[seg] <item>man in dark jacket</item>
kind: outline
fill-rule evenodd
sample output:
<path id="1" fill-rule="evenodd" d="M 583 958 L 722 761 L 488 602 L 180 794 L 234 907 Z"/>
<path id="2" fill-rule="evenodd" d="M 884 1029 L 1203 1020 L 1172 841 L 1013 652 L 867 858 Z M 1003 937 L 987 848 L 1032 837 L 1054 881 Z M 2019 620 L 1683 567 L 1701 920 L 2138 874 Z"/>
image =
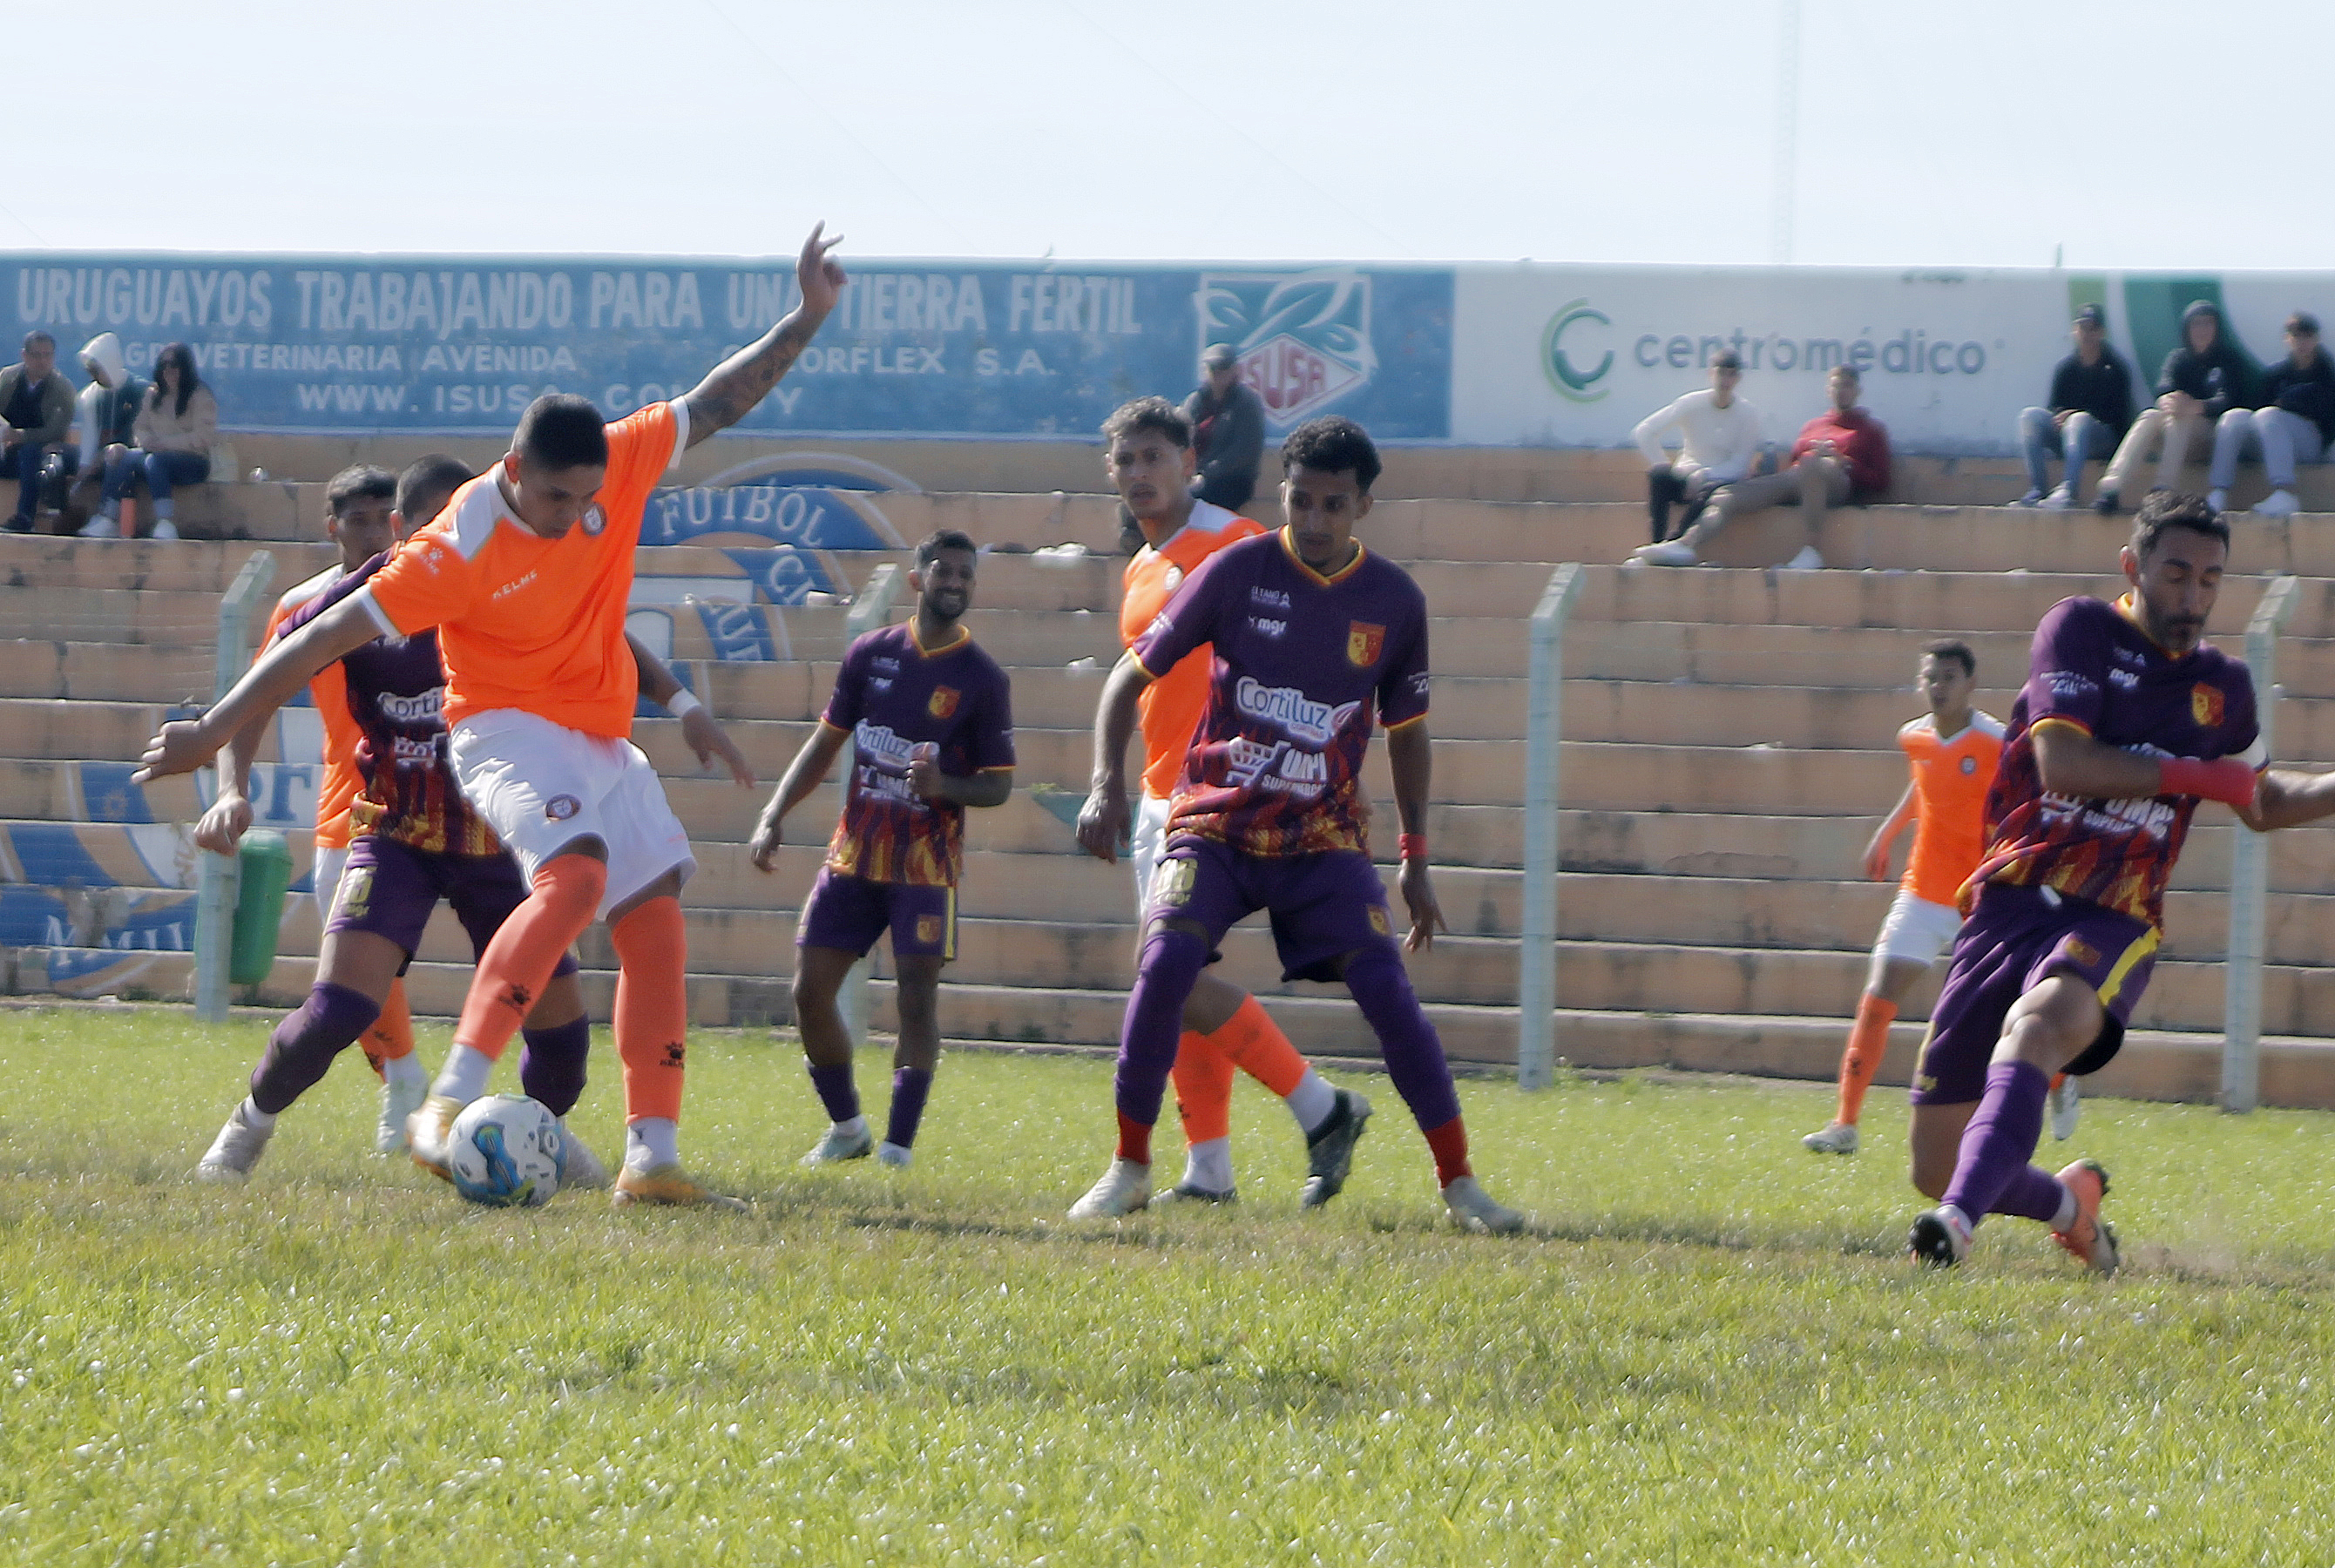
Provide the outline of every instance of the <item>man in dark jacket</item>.
<path id="1" fill-rule="evenodd" d="M 2167 356 L 2156 380 L 2157 402 L 2136 419 L 2117 449 L 2098 493 L 2095 506 L 2104 515 L 2117 511 L 2120 497 L 2151 445 L 2163 441 L 2153 489 L 2173 489 L 2192 441 L 2203 438 L 2229 409 L 2249 406 L 2250 374 L 2244 359 L 2228 340 L 2218 306 L 2203 299 L 2193 302 L 2183 313 L 2184 344 Z"/>
<path id="2" fill-rule="evenodd" d="M 2301 509 L 2294 489 L 2297 462 L 2319 462 L 2326 457 L 2330 441 L 2335 441 L 2335 366 L 2320 347 L 2319 323 L 2310 313 L 2297 311 L 2283 326 L 2288 356 L 2268 369 L 2262 381 L 2259 408 L 2233 408 L 2222 415 L 2216 428 L 2208 502 L 2217 511 L 2225 508 L 2238 463 L 2251 446 L 2261 454 L 2272 492 L 2252 509 L 2259 515 L 2282 518 Z"/>
<path id="3" fill-rule="evenodd" d="M 2109 458 L 2134 419 L 2131 369 L 2107 342 L 2105 311 L 2098 304 L 2087 304 L 2077 312 L 2073 327 L 2075 352 L 2059 363 L 2052 378 L 2049 407 L 2029 407 L 2020 414 L 2019 432 L 2030 479 L 2030 489 L 2014 505 L 2065 509 L 2076 506 L 2084 460 Z M 2064 458 L 2063 481 L 2047 495 L 2049 458 Z"/>
<path id="4" fill-rule="evenodd" d="M 1235 352 L 1227 344 L 1215 344 L 1207 349 L 1200 361 L 1205 382 L 1187 398 L 1181 411 L 1192 426 L 1198 472 L 1194 489 L 1198 498 L 1237 513 L 1254 496 L 1265 434 L 1265 411 L 1258 393 L 1238 379 Z"/>
<path id="5" fill-rule="evenodd" d="M 32 530 L 45 461 L 63 446 L 73 421 L 75 396 L 65 378 L 55 371 L 55 343 L 48 334 L 35 331 L 24 337 L 21 363 L 0 372 L 0 477 L 17 480 L 16 508 L 5 523 L 5 531 L 22 534 Z"/>

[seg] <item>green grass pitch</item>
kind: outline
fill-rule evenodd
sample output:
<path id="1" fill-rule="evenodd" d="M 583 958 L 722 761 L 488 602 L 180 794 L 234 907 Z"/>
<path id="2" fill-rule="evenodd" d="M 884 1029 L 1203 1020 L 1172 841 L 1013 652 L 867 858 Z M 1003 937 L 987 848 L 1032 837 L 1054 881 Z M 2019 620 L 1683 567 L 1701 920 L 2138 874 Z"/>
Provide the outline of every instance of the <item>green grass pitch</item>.
<path id="1" fill-rule="evenodd" d="M 1536 1216 L 1528 1237 L 1474 1238 L 1442 1228 L 1424 1148 L 1383 1078 L 1347 1073 L 1379 1106 L 1348 1193 L 1321 1215 L 1295 1211 L 1303 1150 L 1284 1112 L 1251 1085 L 1235 1099 L 1240 1207 L 1075 1227 L 1061 1216 L 1109 1153 L 1107 1062 L 961 1051 L 945 1060 L 913 1172 L 797 1170 L 821 1122 L 789 1039 L 707 1032 L 694 1043 L 683 1148 L 706 1176 L 758 1200 L 752 1217 L 611 1212 L 601 1194 L 565 1194 L 539 1212 L 471 1211 L 412 1167 L 368 1155 L 373 1083 L 353 1052 L 286 1121 L 248 1187 L 199 1188 L 185 1176 L 236 1098 L 265 1025 L 197 1026 L 176 1010 L 0 1011 L 0 1562 L 31 1563 L 1531 1563 L 2319 1562 L 2335 1555 L 2335 1334 L 2330 1117 L 2094 1102 L 2070 1146 L 2107 1164 L 2131 1266 L 2111 1283 L 2088 1279 L 2031 1224 L 1998 1221 L 1955 1273 L 1917 1273 L 1898 1253 L 1909 1215 L 1898 1097 L 1876 1094 L 1863 1156 L 1814 1158 L 1796 1144 L 1830 1106 L 1819 1086 L 1577 1076 L 1531 1097 L 1493 1079 L 1461 1086 L 1487 1186 Z M 603 1032 L 577 1127 L 612 1160 L 618 1151 L 615 1064 Z M 860 1078 L 878 1117 L 888 1074 L 871 1054 Z"/>

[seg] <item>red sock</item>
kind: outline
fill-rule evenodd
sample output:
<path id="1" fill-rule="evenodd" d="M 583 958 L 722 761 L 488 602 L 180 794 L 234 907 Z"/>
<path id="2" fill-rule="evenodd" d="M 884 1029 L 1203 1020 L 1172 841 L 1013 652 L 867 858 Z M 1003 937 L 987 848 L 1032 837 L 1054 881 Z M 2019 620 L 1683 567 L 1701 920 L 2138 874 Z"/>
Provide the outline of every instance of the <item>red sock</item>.
<path id="1" fill-rule="evenodd" d="M 535 872 L 530 896 L 506 919 L 480 958 L 454 1032 L 454 1040 L 497 1060 L 541 993 L 561 955 L 591 924 L 606 890 L 606 870 L 603 862 L 577 853 L 558 856 Z"/>
<path id="2" fill-rule="evenodd" d="M 1434 1156 L 1439 1187 L 1460 1177 L 1471 1176 L 1467 1133 L 1462 1118 L 1455 1118 L 1423 1133 Z"/>
<path id="3" fill-rule="evenodd" d="M 652 1118 L 678 1120 L 683 1088 L 687 1017 L 685 922 L 676 898 L 664 895 L 637 905 L 609 927 L 620 968 L 615 1001 L 613 1031 L 622 1066 L 626 1120 Z"/>
<path id="4" fill-rule="evenodd" d="M 1148 1125 L 1134 1121 L 1121 1111 L 1119 1115 L 1119 1141 L 1117 1158 L 1148 1166 L 1151 1163 L 1150 1142 L 1153 1128 Z"/>

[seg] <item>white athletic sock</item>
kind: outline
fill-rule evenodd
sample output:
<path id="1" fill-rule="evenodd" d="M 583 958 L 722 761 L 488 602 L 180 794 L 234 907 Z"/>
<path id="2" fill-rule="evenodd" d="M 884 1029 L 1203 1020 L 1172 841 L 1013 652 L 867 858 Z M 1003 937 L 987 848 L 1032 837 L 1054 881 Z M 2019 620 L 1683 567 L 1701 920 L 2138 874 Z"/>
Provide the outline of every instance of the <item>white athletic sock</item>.
<path id="1" fill-rule="evenodd" d="M 485 1094 L 495 1060 L 471 1047 L 459 1043 L 454 1045 L 431 1088 L 431 1094 L 467 1104 Z"/>
<path id="2" fill-rule="evenodd" d="M 2062 1197 L 2059 1211 L 2049 1228 L 2056 1232 L 2065 1232 L 2078 1214 L 2078 1205 L 2075 1193 L 2062 1183 Z"/>
<path id="3" fill-rule="evenodd" d="M 254 1100 L 247 1097 L 239 1108 L 241 1116 L 246 1125 L 256 1129 L 265 1131 L 271 1130 L 277 1121 L 277 1114 L 266 1112 L 258 1108 Z"/>
<path id="4" fill-rule="evenodd" d="M 1235 1185 L 1228 1137 L 1206 1140 L 1189 1145 L 1182 1183 L 1218 1193 L 1230 1190 Z"/>
<path id="5" fill-rule="evenodd" d="M 1310 1137 L 1335 1110 L 1337 1101 L 1334 1089 L 1313 1068 L 1308 1067 L 1303 1076 L 1284 1100 L 1305 1134 Z"/>
<path id="6" fill-rule="evenodd" d="M 678 1164 L 677 1123 L 671 1118 L 643 1118 L 630 1121 L 626 1129 L 625 1166 L 639 1174 L 659 1166 Z"/>
<path id="7" fill-rule="evenodd" d="M 416 1053 L 409 1053 L 405 1056 L 385 1060 L 383 1065 L 384 1080 L 393 1083 L 426 1083 L 428 1079 L 426 1072 Z"/>
<path id="8" fill-rule="evenodd" d="M 854 1115 L 848 1121 L 832 1123 L 833 1129 L 848 1137 L 854 1137 L 868 1132 L 869 1125 L 864 1114 Z"/>

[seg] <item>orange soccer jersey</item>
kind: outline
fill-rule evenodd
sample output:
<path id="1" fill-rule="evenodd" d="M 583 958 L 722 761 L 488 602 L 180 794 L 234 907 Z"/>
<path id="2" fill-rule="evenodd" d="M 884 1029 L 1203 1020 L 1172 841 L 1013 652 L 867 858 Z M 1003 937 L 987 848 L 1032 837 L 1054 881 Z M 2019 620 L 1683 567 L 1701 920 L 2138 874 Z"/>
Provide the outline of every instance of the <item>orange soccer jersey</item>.
<path id="1" fill-rule="evenodd" d="M 1923 901 L 1951 906 L 1984 851 L 1984 804 L 1995 776 L 2007 730 L 2001 721 L 1974 709 L 1966 726 L 1953 737 L 1941 739 L 1929 714 L 1903 725 L 1897 741 L 1907 755 L 1916 804 L 1914 844 L 1900 887 Z"/>
<path id="2" fill-rule="evenodd" d="M 1267 532 L 1262 524 L 1206 502 L 1195 500 L 1186 524 L 1161 547 L 1140 549 L 1125 569 L 1120 626 L 1123 645 L 1131 645 L 1150 624 L 1188 576 L 1211 556 L 1232 543 Z M 1172 795 L 1194 733 L 1208 698 L 1213 648 L 1204 645 L 1190 653 L 1142 692 L 1138 711 L 1146 758 L 1142 777 L 1145 795 L 1164 800 Z"/>
<path id="3" fill-rule="evenodd" d="M 312 679 L 307 689 L 324 727 L 323 775 L 318 787 L 314 842 L 322 848 L 345 848 L 351 844 L 351 806 L 364 786 L 355 756 L 363 734 L 350 709 L 342 666 L 336 659 Z M 273 644 L 283 623 L 342 577 L 344 569 L 337 565 L 286 591 L 274 608 L 259 644 L 263 652 Z"/>
<path id="4" fill-rule="evenodd" d="M 557 540 L 538 536 L 512 516 L 499 483 L 499 463 L 458 491 L 435 520 L 409 537 L 366 587 L 377 618 L 400 635 L 436 625 L 447 678 L 444 716 L 449 728 L 475 712 L 518 708 L 587 734 L 628 738 L 637 698 L 637 672 L 624 634 L 635 550 L 646 498 L 687 443 L 686 408 L 675 402 L 653 405 L 606 427 L 609 454 L 604 486 L 580 522 Z"/>

